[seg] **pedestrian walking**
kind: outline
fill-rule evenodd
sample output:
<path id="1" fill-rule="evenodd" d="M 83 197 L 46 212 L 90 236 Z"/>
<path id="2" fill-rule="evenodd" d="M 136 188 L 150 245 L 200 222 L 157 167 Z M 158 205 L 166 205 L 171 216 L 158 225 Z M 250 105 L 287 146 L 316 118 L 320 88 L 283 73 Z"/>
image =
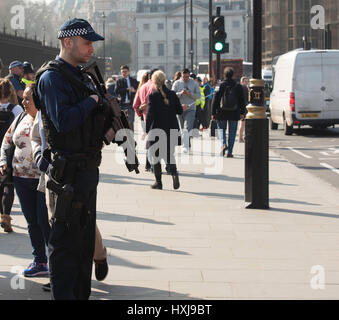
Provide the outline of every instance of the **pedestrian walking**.
<path id="1" fill-rule="evenodd" d="M 200 89 L 201 96 L 200 98 L 196 100 L 196 111 L 195 118 L 194 129 L 196 129 L 194 135 L 195 136 L 199 137 L 200 136 L 199 133 L 200 126 L 203 126 L 203 128 L 205 123 L 204 120 L 204 115 L 206 102 L 205 101 L 204 89 L 202 85 L 202 81 L 200 77 L 197 77 L 195 80 L 197 83 Z"/>
<path id="2" fill-rule="evenodd" d="M 93 42 L 105 39 L 97 34 L 86 20 L 73 18 L 67 21 L 60 28 L 58 35 L 60 43 L 60 52 L 56 59 L 48 63 L 37 72 L 37 84 L 38 88 L 36 97 L 39 101 L 46 139 L 50 153 L 50 174 L 47 182 L 49 202 L 52 209 L 52 227 L 49 245 L 49 256 L 51 291 L 52 299 L 73 300 L 81 300 L 89 298 L 91 291 L 91 277 L 95 244 L 97 187 L 99 179 L 99 172 L 98 168 L 101 162 L 103 139 L 104 134 L 101 120 L 104 115 L 102 108 L 98 104 L 99 98 L 93 87 L 78 86 L 79 82 L 87 84 L 88 79 L 81 71 L 79 66 L 88 62 L 94 53 Z"/>
<path id="3" fill-rule="evenodd" d="M 143 137 L 146 136 L 146 119 L 148 104 L 148 98 L 154 89 L 153 83 L 151 79 L 153 73 L 157 71 L 159 69 L 153 69 L 153 70 L 146 72 L 142 78 L 142 80 L 139 86 L 133 103 L 133 107 L 138 116 L 142 119 Z M 151 169 L 151 165 L 149 161 L 147 151 L 146 153 L 146 158 L 145 171 L 150 171 Z"/>
<path id="4" fill-rule="evenodd" d="M 160 140 L 160 150 L 158 148 L 149 152 L 156 181 L 151 187 L 153 189 L 162 189 L 162 178 L 161 159 L 163 159 L 168 167 L 173 180 L 173 188 L 177 190 L 180 186 L 176 163 L 174 154 L 175 150 L 175 146 L 179 144 L 178 138 L 180 138 L 179 133 L 179 125 L 176 115 L 179 115 L 183 113 L 183 108 L 175 92 L 167 88 L 165 84 L 166 77 L 164 73 L 159 70 L 152 75 L 152 80 L 155 90 L 149 97 L 149 105 L 146 120 L 146 131 L 148 134 L 148 138 L 147 145 L 150 149 L 158 140 L 156 136 L 157 130 L 161 130 L 164 134 L 163 139 L 165 140 Z"/>
<path id="5" fill-rule="evenodd" d="M 23 76 L 21 80 L 25 85 L 26 87 L 30 84 L 35 82 L 35 73 L 34 68 L 32 64 L 26 61 L 23 64 L 24 69 Z"/>
<path id="6" fill-rule="evenodd" d="M 246 107 L 248 104 L 248 87 L 249 79 L 246 77 L 242 77 L 240 81 L 240 83 L 242 86 L 243 89 L 244 101 Z M 239 134 L 239 141 L 240 143 L 244 143 L 245 122 L 246 110 L 247 110 L 245 107 L 245 111 L 244 118 L 242 119 L 240 119 Z"/>
<path id="7" fill-rule="evenodd" d="M 217 119 L 218 133 L 219 137 L 222 141 L 222 146 L 220 155 L 224 156 L 227 149 L 227 158 L 233 158 L 233 148 L 236 136 L 238 121 L 244 118 L 245 106 L 242 86 L 236 83 L 236 81 L 232 79 L 234 72 L 233 68 L 227 67 L 224 70 L 224 80 L 218 89 L 216 88 L 212 103 L 212 119 Z M 226 141 L 226 132 L 228 126 L 228 141 Z"/>
<path id="8" fill-rule="evenodd" d="M 131 128 L 134 132 L 134 124 L 135 112 L 133 108 L 133 103 L 134 99 L 138 86 L 138 81 L 132 77 L 130 77 L 130 73 L 128 65 L 123 65 L 120 69 L 122 78 L 117 81 L 115 91 L 117 96 L 121 98 L 120 103 L 121 109 L 127 112 L 130 125 Z"/>
<path id="9" fill-rule="evenodd" d="M 205 112 L 204 127 L 208 128 L 210 124 L 211 116 L 211 106 L 214 89 L 211 85 L 206 77 L 203 80 L 204 93 L 205 97 Z"/>
<path id="10" fill-rule="evenodd" d="M 18 105 L 18 101 L 13 85 L 9 79 L 0 78 L 0 138 L 1 144 L 8 129 L 16 117 L 23 112 L 22 107 Z M 0 192 L 0 224 L 5 232 L 12 232 L 11 219 L 10 215 L 14 199 L 14 189 L 12 173 L 7 170 L 7 173 L 1 177 Z"/>
<path id="11" fill-rule="evenodd" d="M 48 214 L 44 194 L 36 189 L 39 183 L 40 173 L 33 159 L 32 148 L 30 139 L 30 135 L 37 112 L 32 96 L 33 84 L 25 89 L 23 95 L 23 103 L 25 112 L 21 114 L 15 119 L 5 135 L 1 148 L 0 167 L 0 174 L 2 175 L 8 166 L 12 165 L 14 186 L 20 202 L 21 208 L 28 225 L 28 231 L 33 251 L 34 260 L 23 273 L 25 277 L 32 277 L 44 275 L 48 275 L 48 271 L 46 250 L 50 233 L 50 227 L 48 221 Z M 15 146 L 12 163 L 8 163 L 8 159 L 5 153 L 13 146 Z"/>
<path id="12" fill-rule="evenodd" d="M 17 60 L 16 61 L 12 61 L 9 66 L 9 74 L 6 76 L 12 83 L 16 92 L 19 104 L 22 105 L 23 96 L 23 92 L 25 88 L 25 84 L 21 81 L 24 73 L 24 66 L 22 62 Z"/>
<path id="13" fill-rule="evenodd" d="M 190 138 L 192 135 L 192 131 L 194 124 L 196 108 L 196 100 L 201 98 L 200 88 L 197 83 L 190 77 L 190 73 L 188 69 L 184 69 L 179 80 L 175 81 L 171 90 L 175 91 L 183 107 L 183 113 L 178 116 L 180 128 L 182 134 L 183 152 L 188 153 L 191 146 L 190 142 Z"/>
<path id="14" fill-rule="evenodd" d="M 173 84 L 171 85 L 173 85 L 175 81 L 179 80 L 181 77 L 181 73 L 182 72 L 178 71 L 174 74 L 173 80 Z"/>

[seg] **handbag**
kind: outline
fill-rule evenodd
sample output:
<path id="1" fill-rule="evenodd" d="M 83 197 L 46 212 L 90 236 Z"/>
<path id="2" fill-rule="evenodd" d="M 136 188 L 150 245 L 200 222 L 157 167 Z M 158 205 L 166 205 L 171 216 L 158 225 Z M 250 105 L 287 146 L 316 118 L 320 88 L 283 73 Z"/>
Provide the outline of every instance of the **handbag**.
<path id="1" fill-rule="evenodd" d="M 211 137 L 215 137 L 216 135 L 215 130 L 216 132 L 217 126 L 217 121 L 215 120 L 210 120 L 210 135 Z"/>
<path id="2" fill-rule="evenodd" d="M 0 175 L 0 186 L 2 186 L 6 184 L 13 184 L 13 170 L 12 163 L 14 155 L 15 149 L 15 145 L 16 144 L 12 143 L 9 148 L 6 149 L 5 152 L 7 166 L 5 170 L 3 175 Z M 22 112 L 18 117 L 15 124 L 13 131 L 13 135 L 18 125 L 21 121 L 26 115 L 26 113 Z"/>

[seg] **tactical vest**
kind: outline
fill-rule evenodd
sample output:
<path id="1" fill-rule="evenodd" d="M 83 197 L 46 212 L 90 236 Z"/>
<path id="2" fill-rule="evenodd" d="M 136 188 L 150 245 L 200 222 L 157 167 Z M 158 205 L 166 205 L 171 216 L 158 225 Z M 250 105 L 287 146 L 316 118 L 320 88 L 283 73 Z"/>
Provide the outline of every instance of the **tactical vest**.
<path id="1" fill-rule="evenodd" d="M 41 110 L 42 119 L 47 146 L 52 152 L 57 151 L 70 155 L 74 154 L 83 155 L 88 158 L 101 160 L 101 152 L 103 141 L 105 115 L 100 112 L 98 108 L 94 108 L 87 116 L 84 122 L 79 127 L 75 128 L 68 132 L 58 132 L 53 123 L 49 118 L 47 114 L 46 108 L 40 99 L 37 93 L 37 89 L 40 78 L 43 73 L 48 70 L 55 70 L 61 73 L 65 81 L 70 84 L 74 93 L 77 97 L 78 103 L 93 94 L 98 94 L 93 86 L 91 86 L 91 80 L 83 73 L 83 80 L 70 71 L 63 61 L 53 60 L 46 63 L 37 71 L 36 78 L 36 86 L 33 92 L 33 98 L 37 108 Z"/>

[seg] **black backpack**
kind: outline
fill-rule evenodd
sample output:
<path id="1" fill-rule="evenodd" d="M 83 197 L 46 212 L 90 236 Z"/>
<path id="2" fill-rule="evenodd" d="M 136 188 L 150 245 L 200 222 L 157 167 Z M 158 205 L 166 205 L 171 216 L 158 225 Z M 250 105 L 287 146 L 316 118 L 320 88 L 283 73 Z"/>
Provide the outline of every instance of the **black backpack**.
<path id="1" fill-rule="evenodd" d="M 0 111 L 0 146 L 2 143 L 2 139 L 3 141 L 4 136 L 11 124 L 15 118 L 15 116 L 13 112 L 12 111 L 15 106 L 14 104 L 9 104 L 7 108 L 5 109 L 1 108 Z"/>
<path id="2" fill-rule="evenodd" d="M 221 102 L 220 106 L 222 110 L 227 111 L 233 111 L 237 110 L 238 106 L 238 98 L 236 90 L 236 84 L 231 86 L 226 86 L 225 90 L 221 99 Z"/>

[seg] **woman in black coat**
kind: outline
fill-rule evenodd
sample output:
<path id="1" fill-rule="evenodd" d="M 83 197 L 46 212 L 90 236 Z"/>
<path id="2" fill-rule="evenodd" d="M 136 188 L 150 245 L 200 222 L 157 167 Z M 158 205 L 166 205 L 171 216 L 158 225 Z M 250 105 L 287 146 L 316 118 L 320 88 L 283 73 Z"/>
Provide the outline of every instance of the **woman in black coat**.
<path id="1" fill-rule="evenodd" d="M 146 117 L 146 132 L 148 135 L 147 146 L 148 152 L 155 176 L 156 182 L 150 187 L 154 189 L 162 189 L 162 184 L 161 177 L 162 173 L 161 166 L 161 158 L 165 161 L 168 166 L 173 179 L 173 188 L 178 189 L 180 185 L 177 170 L 174 154 L 175 150 L 175 146 L 180 144 L 180 133 L 178 121 L 176 115 L 183 113 L 183 109 L 178 97 L 174 91 L 168 89 L 165 85 L 166 76 L 163 72 L 159 70 L 152 75 L 152 80 L 155 90 L 149 97 L 149 104 Z"/>

